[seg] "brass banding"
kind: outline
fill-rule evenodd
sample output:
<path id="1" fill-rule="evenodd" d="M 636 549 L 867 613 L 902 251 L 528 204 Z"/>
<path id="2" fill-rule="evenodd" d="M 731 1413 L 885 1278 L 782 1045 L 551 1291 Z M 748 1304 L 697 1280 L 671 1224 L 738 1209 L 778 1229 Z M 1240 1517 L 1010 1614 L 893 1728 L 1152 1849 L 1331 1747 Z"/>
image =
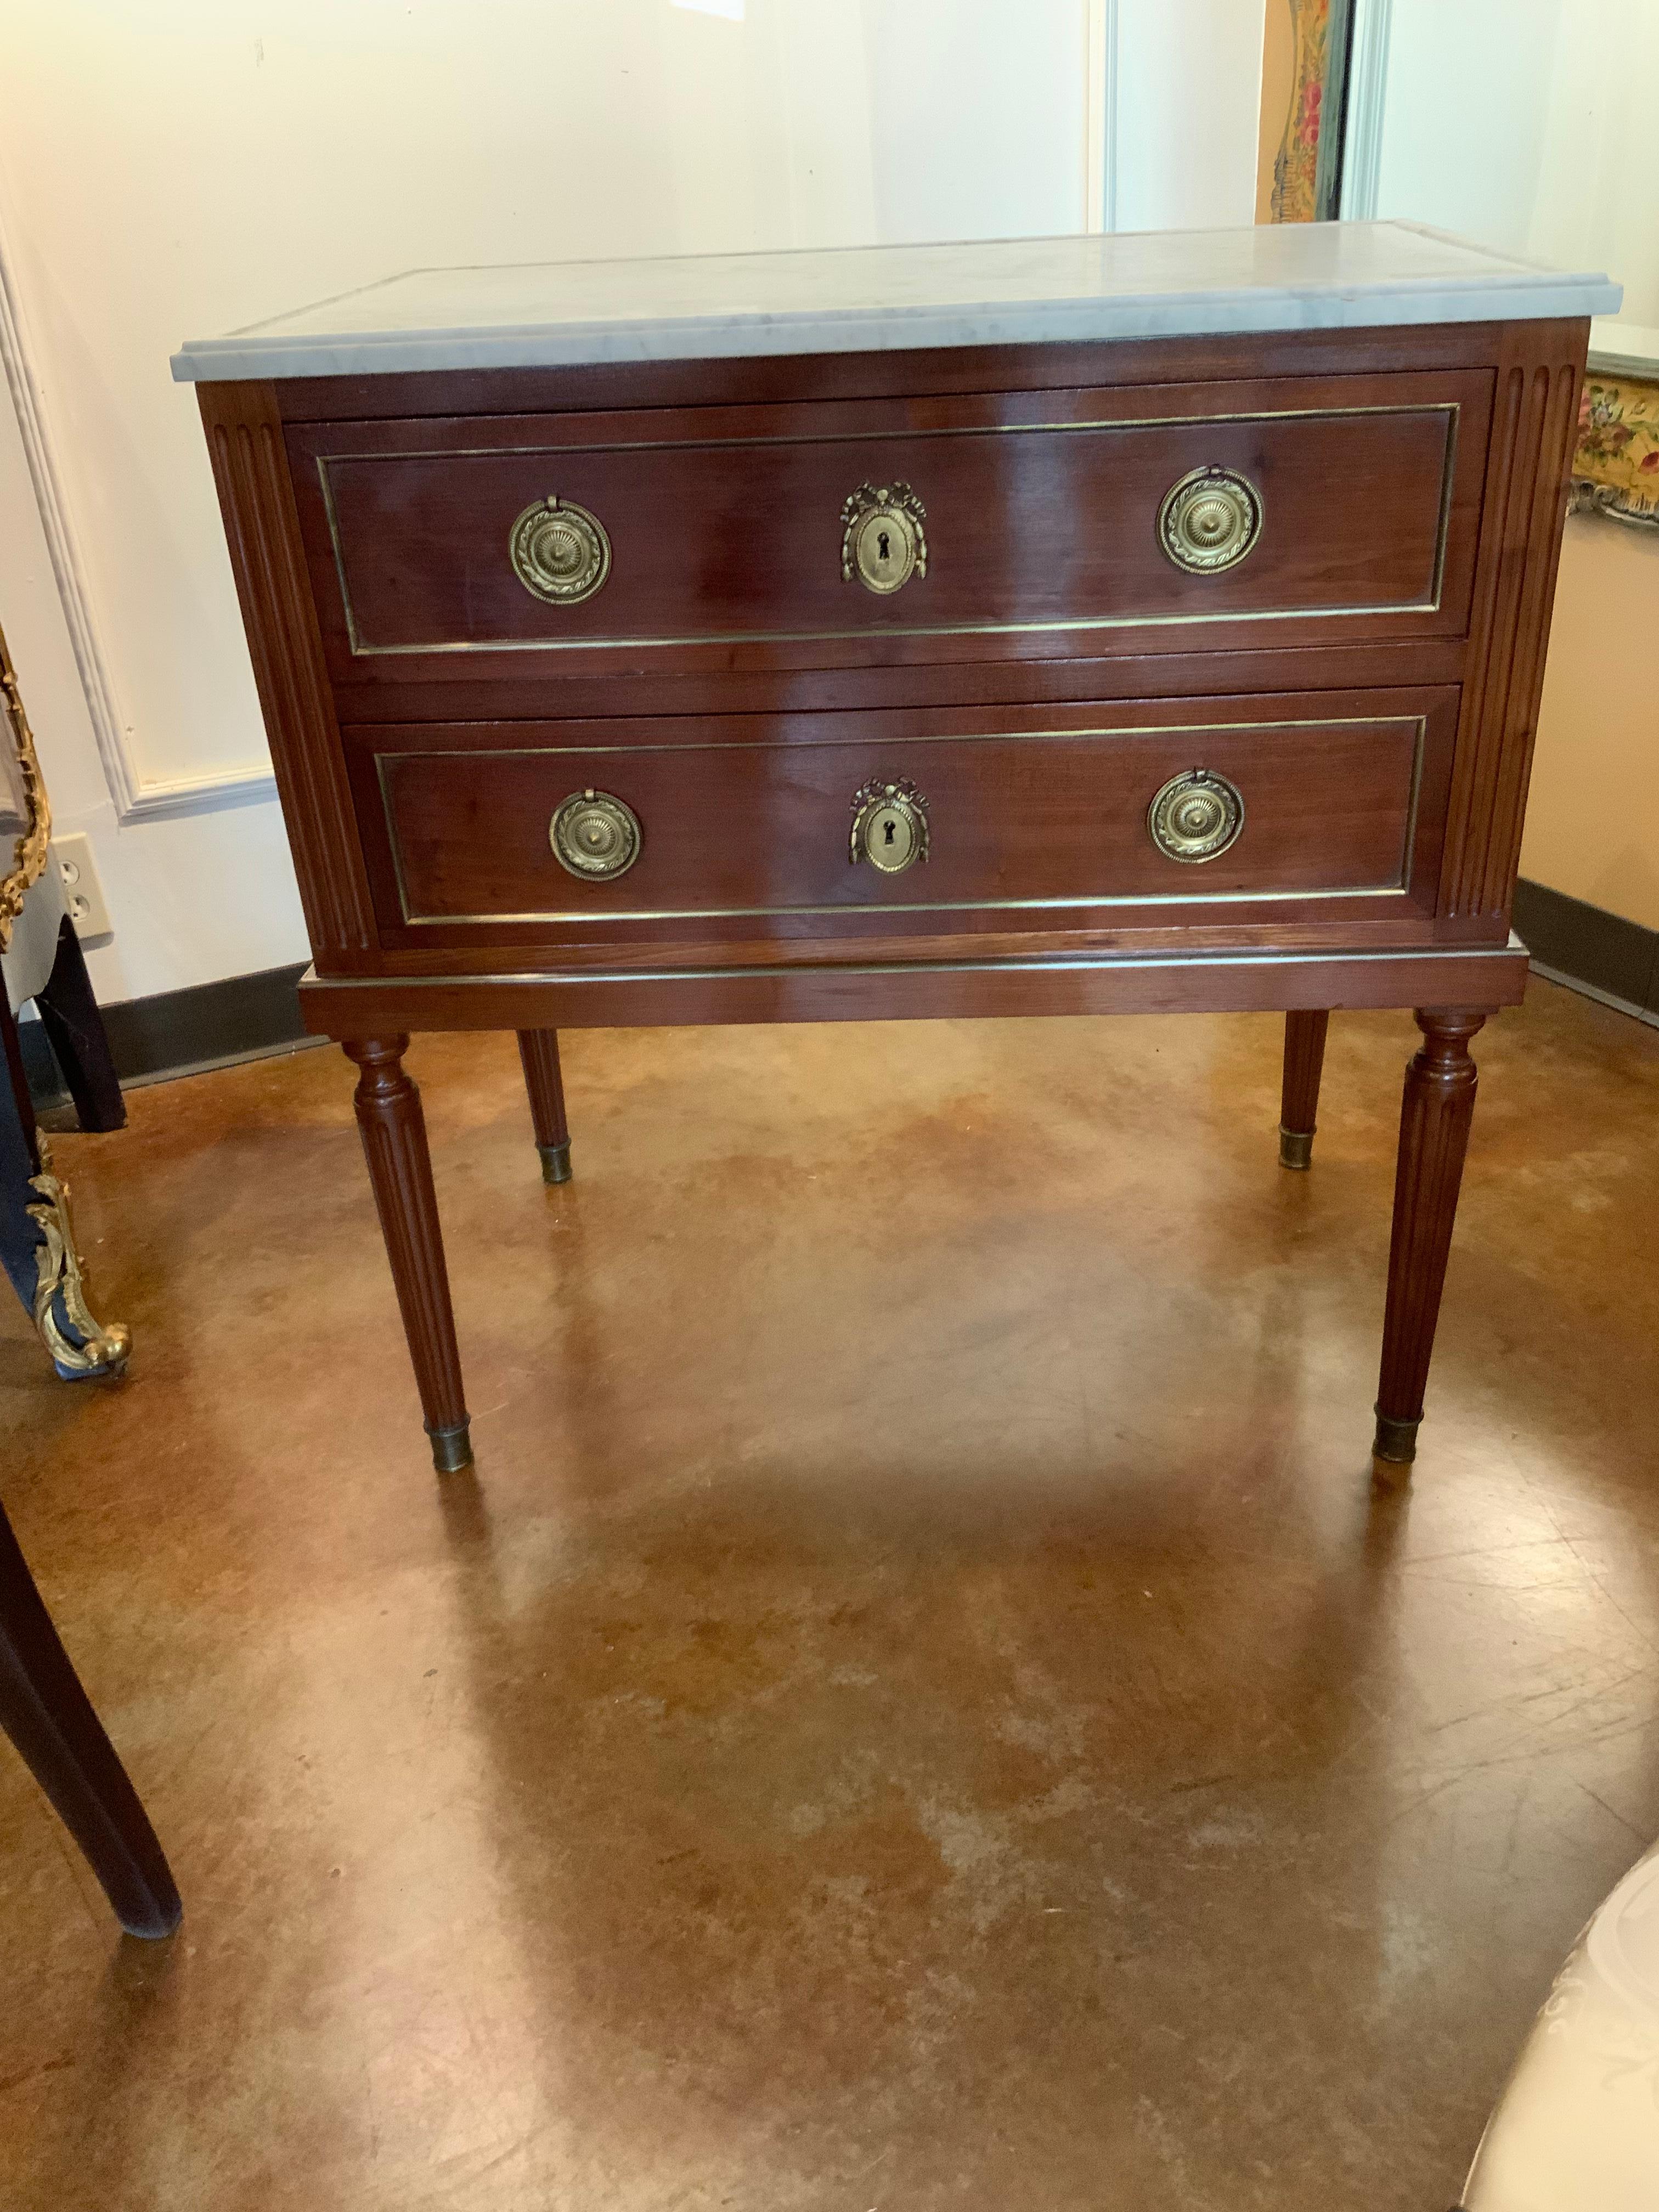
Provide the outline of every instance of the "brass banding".
<path id="1" fill-rule="evenodd" d="M 1322 605 L 1303 602 L 1279 606 L 1192 608 L 1161 612 L 1141 610 L 1036 620 L 972 619 L 895 626 L 892 635 L 919 638 L 1085 634 L 1132 628 L 1206 628 L 1218 623 L 1347 620 L 1361 615 L 1433 615 L 1442 609 L 1461 404 L 1454 401 L 1364 406 L 1262 409 L 1222 416 L 1152 416 L 1134 420 L 1091 416 L 1067 422 L 948 426 L 928 434 L 941 439 L 1008 438 L 1110 430 L 1146 430 L 1438 414 L 1446 421 L 1446 444 L 1431 576 L 1425 594 L 1401 599 Z M 578 635 L 437 637 L 387 643 L 367 635 L 352 593 L 337 503 L 334 472 L 367 461 L 498 459 L 505 453 L 536 454 L 541 448 L 455 446 L 441 451 L 321 453 L 315 461 L 352 657 L 461 656 L 615 649 L 648 650 L 752 643 L 784 646 L 863 636 L 865 629 L 830 627 Z M 584 454 L 642 454 L 690 441 L 660 440 L 572 448 Z M 700 441 L 735 450 L 799 440 Z M 911 434 L 872 430 L 871 441 Z"/>
<path id="2" fill-rule="evenodd" d="M 1135 892 L 1090 890 L 1029 897 L 975 896 L 885 902 L 890 911 L 946 914 L 959 911 L 1054 912 L 1106 906 L 1153 908 L 1173 904 L 1274 905 L 1324 900 L 1348 902 L 1398 901 L 1409 889 L 1417 853 L 1417 818 L 1427 731 L 1425 716 L 1346 716 L 1177 725 L 1143 724 L 979 733 L 965 740 L 956 733 L 915 734 L 906 742 L 921 746 L 1018 738 L 1022 743 L 1146 735 L 1227 736 L 1249 729 L 1370 726 L 1407 728 L 1413 732 L 1410 794 L 1397 873 L 1381 882 L 1308 888 L 1271 884 L 1256 888 L 1154 890 Z M 402 923 L 412 928 L 492 928 L 506 924 L 564 925 L 589 920 L 592 909 L 578 905 L 485 912 L 427 912 L 411 902 L 389 776 L 395 768 L 419 760 L 561 759 L 579 750 L 586 757 L 595 749 L 544 747 L 437 754 L 383 751 L 375 757 Z M 836 901 L 708 905 L 649 904 L 610 910 L 609 919 L 627 923 L 791 915 L 829 915 L 844 910 Z M 597 749 L 620 758 L 683 748 L 648 745 Z M 693 751 L 724 751 L 727 744 L 685 747 Z"/>

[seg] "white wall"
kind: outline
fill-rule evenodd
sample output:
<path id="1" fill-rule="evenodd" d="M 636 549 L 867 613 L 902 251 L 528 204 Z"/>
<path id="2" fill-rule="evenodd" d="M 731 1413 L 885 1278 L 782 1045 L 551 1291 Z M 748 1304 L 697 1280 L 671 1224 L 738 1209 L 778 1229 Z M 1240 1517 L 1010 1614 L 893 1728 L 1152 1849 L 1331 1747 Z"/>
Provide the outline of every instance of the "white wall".
<path id="1" fill-rule="evenodd" d="M 259 773 L 264 746 L 192 395 L 167 376 L 174 346 L 420 264 L 1053 232 L 1081 229 L 1100 185 L 1090 174 L 1091 31 L 1097 54 L 1113 0 L 0 0 L 7 128 L 0 137 L 0 217 L 15 298 L 131 775 L 141 793 Z M 117 933 L 92 959 L 100 994 L 115 1000 L 304 957 L 305 945 L 277 811 L 270 799 L 118 823 L 55 594 L 13 422 L 0 438 L 0 605 L 40 738 L 59 825 L 90 830 Z M 1118 0 L 1121 227 L 1251 220 L 1263 0 Z"/>

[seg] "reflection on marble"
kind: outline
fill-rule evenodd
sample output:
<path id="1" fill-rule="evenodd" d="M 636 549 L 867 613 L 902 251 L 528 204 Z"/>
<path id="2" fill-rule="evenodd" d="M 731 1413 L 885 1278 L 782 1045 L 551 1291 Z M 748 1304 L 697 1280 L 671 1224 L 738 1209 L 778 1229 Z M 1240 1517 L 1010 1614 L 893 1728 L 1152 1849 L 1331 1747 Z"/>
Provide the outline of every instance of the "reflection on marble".
<path id="1" fill-rule="evenodd" d="M 569 364 L 1581 316 L 1616 310 L 1620 289 L 1600 274 L 1563 274 L 1413 224 L 1376 222 L 1255 227 L 1249 228 L 416 270 L 220 338 L 189 343 L 172 362 L 179 381 Z"/>

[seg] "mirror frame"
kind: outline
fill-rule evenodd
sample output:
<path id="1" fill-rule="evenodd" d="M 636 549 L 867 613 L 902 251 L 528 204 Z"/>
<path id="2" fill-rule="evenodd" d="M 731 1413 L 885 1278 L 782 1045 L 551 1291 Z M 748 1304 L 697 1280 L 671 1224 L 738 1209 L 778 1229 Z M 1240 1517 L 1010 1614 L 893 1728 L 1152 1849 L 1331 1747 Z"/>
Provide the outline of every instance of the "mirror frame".
<path id="1" fill-rule="evenodd" d="M 0 632 L 0 701 L 6 726 L 5 739 L 19 766 L 25 812 L 22 828 L 9 854 L 0 852 L 0 952 L 4 951 L 27 890 L 46 870 L 51 828 L 50 809 L 35 745 L 3 632 Z"/>

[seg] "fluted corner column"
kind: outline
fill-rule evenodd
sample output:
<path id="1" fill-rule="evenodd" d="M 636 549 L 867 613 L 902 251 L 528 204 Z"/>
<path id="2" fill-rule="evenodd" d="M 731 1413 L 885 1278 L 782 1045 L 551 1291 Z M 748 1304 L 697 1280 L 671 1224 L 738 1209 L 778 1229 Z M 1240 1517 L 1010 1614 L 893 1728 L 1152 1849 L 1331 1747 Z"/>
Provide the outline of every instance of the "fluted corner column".
<path id="1" fill-rule="evenodd" d="M 1373 1457 L 1386 1470 L 1413 1461 L 1475 1097 L 1477 1073 L 1468 1044 L 1487 1018 L 1486 1010 L 1430 1009 L 1414 1015 L 1425 1041 L 1407 1067 L 1404 1091 Z"/>
<path id="2" fill-rule="evenodd" d="M 368 1166 L 436 1468 L 451 1473 L 471 1464 L 471 1452 L 449 1287 L 419 1089 L 401 1064 L 410 1038 L 401 1034 L 389 1038 L 345 1042 L 343 1048 L 361 1070 L 354 1100 Z"/>

